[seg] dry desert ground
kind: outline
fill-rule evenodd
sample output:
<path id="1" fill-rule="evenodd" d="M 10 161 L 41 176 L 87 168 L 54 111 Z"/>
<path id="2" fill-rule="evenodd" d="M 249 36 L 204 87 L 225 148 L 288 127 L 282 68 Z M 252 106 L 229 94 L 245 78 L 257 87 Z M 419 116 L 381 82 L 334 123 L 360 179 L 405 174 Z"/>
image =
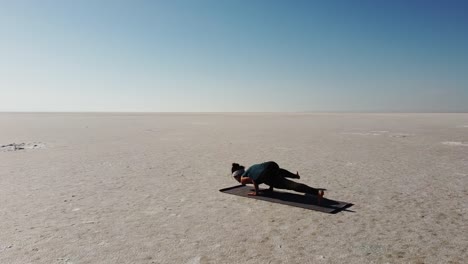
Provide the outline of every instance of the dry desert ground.
<path id="1" fill-rule="evenodd" d="M 467 263 L 468 255 L 468 114 L 422 114 L 256 113 L 0 113 L 0 263 L 284 263 Z M 325 197 L 355 204 L 347 211 L 330 214 L 220 193 L 219 189 L 236 185 L 230 174 L 231 162 L 237 162 L 247 166 L 272 159 L 282 167 L 301 174 L 300 182 L 328 189 Z"/>

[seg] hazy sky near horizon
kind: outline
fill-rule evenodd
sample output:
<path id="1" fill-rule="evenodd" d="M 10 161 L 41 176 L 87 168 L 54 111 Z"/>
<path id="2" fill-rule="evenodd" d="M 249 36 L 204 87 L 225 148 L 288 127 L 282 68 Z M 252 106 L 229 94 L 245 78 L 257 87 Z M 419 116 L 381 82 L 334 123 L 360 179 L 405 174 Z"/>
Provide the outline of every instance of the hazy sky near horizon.
<path id="1" fill-rule="evenodd" d="M 160 111 L 164 112 L 245 111 L 368 111 L 427 112 L 468 111 L 468 1 L 376 0 L 289 1 L 227 0 L 103 1 L 42 1 L 0 0 L 0 111 Z"/>

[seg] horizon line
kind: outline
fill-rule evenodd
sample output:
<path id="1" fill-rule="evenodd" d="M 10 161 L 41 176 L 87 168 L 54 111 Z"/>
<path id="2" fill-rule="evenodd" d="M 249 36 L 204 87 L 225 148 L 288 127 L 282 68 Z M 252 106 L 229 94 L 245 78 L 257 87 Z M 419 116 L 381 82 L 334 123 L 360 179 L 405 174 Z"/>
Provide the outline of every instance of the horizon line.
<path id="1" fill-rule="evenodd" d="M 468 113 L 468 111 L 442 111 L 438 112 L 428 111 L 413 111 L 408 112 L 402 111 L 0 111 L 0 114 L 464 114 Z"/>

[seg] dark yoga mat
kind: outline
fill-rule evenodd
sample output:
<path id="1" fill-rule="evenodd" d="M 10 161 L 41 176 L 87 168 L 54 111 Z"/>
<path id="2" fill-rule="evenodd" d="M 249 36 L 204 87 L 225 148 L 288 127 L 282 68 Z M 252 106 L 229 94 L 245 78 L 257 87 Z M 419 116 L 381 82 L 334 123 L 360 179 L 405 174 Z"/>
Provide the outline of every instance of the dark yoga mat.
<path id="1" fill-rule="evenodd" d="M 231 187 L 222 189 L 219 191 L 226 193 L 253 199 L 262 200 L 270 202 L 283 204 L 296 207 L 328 213 L 336 213 L 352 206 L 353 204 L 344 202 L 331 200 L 329 199 L 323 198 L 321 203 L 318 205 L 317 197 L 312 195 L 308 195 L 292 193 L 288 192 L 283 192 L 276 189 L 272 192 L 270 192 L 266 189 L 259 189 L 263 191 L 259 196 L 248 196 L 247 193 L 254 191 L 253 187 L 249 186 L 238 185 L 238 186 Z"/>

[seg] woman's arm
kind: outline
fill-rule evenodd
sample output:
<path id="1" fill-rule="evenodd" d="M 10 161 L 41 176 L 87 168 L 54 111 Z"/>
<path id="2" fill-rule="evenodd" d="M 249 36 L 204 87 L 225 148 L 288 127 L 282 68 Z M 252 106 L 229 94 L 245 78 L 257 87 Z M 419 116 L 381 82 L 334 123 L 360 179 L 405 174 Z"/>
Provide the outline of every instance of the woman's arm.
<path id="1" fill-rule="evenodd" d="M 240 183 L 244 185 L 249 184 L 254 182 L 248 177 L 241 177 L 240 182 Z"/>
<path id="2" fill-rule="evenodd" d="M 256 192 L 251 192 L 247 194 L 250 196 L 255 196 L 259 194 L 259 191 L 258 184 L 250 178 L 248 177 L 241 177 L 241 181 L 240 179 L 241 184 L 243 184 L 243 185 L 252 183 L 254 185 L 255 191 Z"/>

